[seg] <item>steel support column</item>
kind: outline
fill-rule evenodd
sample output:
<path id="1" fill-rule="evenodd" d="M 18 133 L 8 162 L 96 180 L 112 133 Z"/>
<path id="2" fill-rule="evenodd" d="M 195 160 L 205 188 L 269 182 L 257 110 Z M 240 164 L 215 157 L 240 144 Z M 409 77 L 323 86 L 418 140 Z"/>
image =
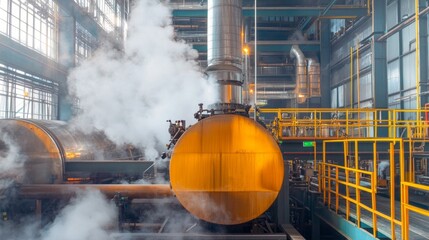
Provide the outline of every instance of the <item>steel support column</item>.
<path id="1" fill-rule="evenodd" d="M 75 32 L 76 34 L 75 18 L 69 14 L 61 8 L 59 8 L 59 19 L 58 36 L 59 40 L 58 53 L 59 58 L 58 59 L 59 63 L 68 69 L 69 69 L 75 66 Z M 72 105 L 69 100 L 68 95 L 67 84 L 65 80 L 60 86 L 59 90 L 58 103 L 58 119 L 65 121 L 71 119 L 72 115 Z"/>
<path id="2" fill-rule="evenodd" d="M 373 30 L 372 41 L 372 73 L 373 95 L 373 104 L 374 108 L 383 109 L 388 108 L 388 95 L 387 72 L 386 49 L 386 41 L 376 41 L 385 33 L 386 25 L 386 0 L 372 0 L 372 26 Z M 377 133 L 378 137 L 387 137 L 388 132 L 386 128 L 379 128 Z M 377 118 L 384 120 L 388 120 L 387 111 L 385 113 Z"/>
<path id="3" fill-rule="evenodd" d="M 428 49 L 428 19 L 427 15 L 420 15 L 419 28 L 420 36 L 419 34 L 420 42 L 419 48 L 420 50 L 420 92 L 421 96 L 420 100 L 421 102 L 421 106 L 424 106 L 428 101 L 428 96 L 427 91 L 429 90 L 428 83 Z M 426 0 L 419 0 L 419 13 L 426 7 Z"/>
<path id="4" fill-rule="evenodd" d="M 403 57 L 403 52 L 404 54 L 403 47 L 403 43 L 402 45 L 403 39 L 403 31 L 398 31 L 399 39 L 399 79 L 400 79 L 399 83 L 400 95 L 400 99 L 403 99 L 404 95 L 404 91 L 402 91 L 404 88 L 404 84 Z M 398 21 L 400 21 L 402 14 L 400 4 L 400 2 L 396 2 L 397 6 Z M 400 100 L 400 109 L 404 109 L 404 101 Z M 404 119 L 404 114 L 402 113 L 400 113 L 400 119 Z"/>
<path id="5" fill-rule="evenodd" d="M 317 195 L 314 193 L 310 193 L 311 201 L 313 201 L 309 204 L 313 205 L 311 207 L 311 216 L 312 234 L 312 240 L 320 240 L 321 231 L 320 230 L 320 219 L 316 214 L 316 207 L 318 200 Z"/>
<path id="6" fill-rule="evenodd" d="M 320 52 L 321 86 L 321 96 L 322 94 L 321 103 L 321 108 L 330 108 L 331 102 L 331 92 L 330 85 L 331 73 L 330 64 L 331 56 L 330 35 L 331 31 L 330 30 L 330 20 L 325 19 L 321 19 L 321 25 L 320 30 L 321 34 L 320 43 Z"/>
<path id="7" fill-rule="evenodd" d="M 290 222 L 290 217 L 289 196 L 289 166 L 288 161 L 284 160 L 284 170 L 285 176 L 284 174 L 283 184 L 276 201 L 277 209 L 277 223 L 279 226 L 283 224 L 289 224 Z"/>

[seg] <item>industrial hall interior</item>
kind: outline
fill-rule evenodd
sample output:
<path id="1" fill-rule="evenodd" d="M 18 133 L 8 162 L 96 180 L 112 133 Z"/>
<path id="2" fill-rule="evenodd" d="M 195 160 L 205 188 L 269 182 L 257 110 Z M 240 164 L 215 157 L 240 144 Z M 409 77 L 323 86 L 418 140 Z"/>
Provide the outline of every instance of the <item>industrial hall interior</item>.
<path id="1" fill-rule="evenodd" d="M 390 239 L 417 240 L 429 237 L 429 0 L 0 0 L 0 240 L 42 240 L 239 239 L 289 240 Z"/>

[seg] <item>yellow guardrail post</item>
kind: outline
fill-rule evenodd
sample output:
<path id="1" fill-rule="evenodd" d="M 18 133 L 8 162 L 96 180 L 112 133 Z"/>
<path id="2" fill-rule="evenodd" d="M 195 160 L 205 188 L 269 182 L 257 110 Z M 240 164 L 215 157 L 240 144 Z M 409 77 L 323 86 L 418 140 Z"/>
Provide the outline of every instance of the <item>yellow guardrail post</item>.
<path id="1" fill-rule="evenodd" d="M 348 169 L 345 170 L 346 180 L 346 194 L 347 198 L 346 201 L 346 219 L 349 220 L 350 212 L 350 202 L 349 200 L 350 196 L 349 177 L 349 173 Z M 348 145 L 345 140 L 344 143 L 344 156 L 345 166 L 348 166 L 348 157 L 347 159 L 348 151 Z"/>
<path id="2" fill-rule="evenodd" d="M 328 196 L 328 207 L 331 208 L 331 167 L 328 166 L 328 172 L 327 176 L 328 182 L 328 192 L 327 190 Z"/>
<path id="3" fill-rule="evenodd" d="M 360 229 L 361 225 L 361 211 L 360 190 L 360 175 L 357 168 L 358 165 L 356 163 L 355 179 L 356 197 L 356 209 L 357 221 L 357 225 Z M 355 162 L 357 161 L 358 153 L 358 143 L 359 142 L 355 141 Z"/>
<path id="4" fill-rule="evenodd" d="M 316 169 L 317 159 L 317 143 L 318 142 L 314 141 L 313 152 L 313 157 L 314 159 L 313 164 L 313 168 Z"/>
<path id="5" fill-rule="evenodd" d="M 324 171 L 324 176 L 328 179 L 327 188 L 322 189 L 324 195 L 328 194 L 328 203 L 330 208 L 332 208 L 332 197 L 335 197 L 335 210 L 338 214 L 340 208 L 341 198 L 345 200 L 346 206 L 346 219 L 350 220 L 350 202 L 356 204 L 356 223 L 358 227 L 361 227 L 362 218 L 361 214 L 363 210 L 370 212 L 372 219 L 373 237 L 377 237 L 379 219 L 382 218 L 390 222 L 391 232 L 390 239 L 396 239 L 398 235 L 395 230 L 398 225 L 401 229 L 401 235 L 402 239 L 409 240 L 410 211 L 423 215 L 429 216 L 429 211 L 409 204 L 409 189 L 411 188 L 423 191 L 429 191 L 429 186 L 424 186 L 413 182 L 414 170 L 403 161 L 405 160 L 404 140 L 400 138 L 379 138 L 377 139 L 356 139 L 328 140 L 323 142 L 323 151 L 324 161 L 321 166 L 328 169 Z M 380 147 L 377 143 L 387 143 L 390 168 L 389 172 L 390 174 L 389 190 L 390 198 L 390 213 L 386 214 L 377 210 L 377 203 L 376 198 L 378 178 L 377 163 L 378 152 Z M 373 170 L 371 171 L 360 169 L 359 160 L 359 148 L 361 142 L 372 143 L 373 149 Z M 344 166 L 337 164 L 325 162 L 328 156 L 326 152 L 326 145 L 329 143 L 342 143 L 344 149 L 343 154 L 344 162 Z M 400 206 L 401 212 L 401 216 L 400 220 L 396 220 L 395 185 L 399 184 L 401 189 L 400 193 L 401 199 Z M 394 166 L 396 161 L 399 161 L 400 167 L 400 184 L 395 181 L 396 170 Z M 361 193 L 364 192 L 371 195 L 371 203 L 367 204 L 361 201 Z M 370 189 L 366 186 L 361 186 L 361 179 L 365 179 L 369 177 L 370 181 Z M 343 185 L 346 187 L 346 195 L 341 194 L 339 187 Z M 350 196 L 350 188 L 355 189 L 356 193 L 355 199 Z M 354 153 L 348 152 L 351 148 L 350 144 L 354 144 Z M 340 173 L 345 173 L 345 180 L 340 180 Z M 408 144 L 412 146 L 414 141 L 408 140 Z M 352 165 L 351 158 L 352 154 L 354 157 L 354 162 Z M 355 176 L 355 182 L 350 181 Z M 335 191 L 331 188 L 335 186 Z M 414 165 L 412 160 L 410 164 Z M 335 178 L 333 175 L 335 170 Z M 397 155 L 399 158 L 395 159 Z"/>
<path id="6" fill-rule="evenodd" d="M 376 197 L 377 183 L 377 179 L 376 181 L 377 174 L 373 174 L 377 172 L 377 163 L 376 165 L 377 159 L 377 143 L 375 140 L 373 143 L 373 171 L 371 177 L 371 193 L 372 207 L 374 211 L 372 212 L 373 230 L 373 235 L 376 239 L 377 235 L 377 216 L 375 212 L 377 208 L 376 207 Z"/>
<path id="7" fill-rule="evenodd" d="M 400 186 L 401 192 L 400 190 L 401 196 L 400 195 L 401 203 L 401 218 L 402 222 L 401 233 L 402 239 L 408 239 L 408 232 L 406 220 L 408 216 L 407 215 L 405 209 L 405 184 L 404 186 L 405 178 L 405 168 L 404 159 L 403 155 L 402 158 L 400 155 Z M 400 149 L 403 148 L 403 141 L 400 141 Z"/>
<path id="8" fill-rule="evenodd" d="M 335 173 L 336 175 L 335 180 L 336 182 L 335 181 L 336 190 L 335 188 L 336 192 L 336 199 L 335 199 L 336 201 L 335 210 L 338 215 L 339 205 L 339 169 L 337 166 L 335 169 L 336 172 Z"/>
<path id="9" fill-rule="evenodd" d="M 323 150 L 322 155 L 323 153 L 322 160 L 323 160 L 322 165 L 322 170 L 323 176 L 322 174 L 323 186 L 323 201 L 325 205 L 326 203 L 326 182 L 325 184 L 326 178 L 326 165 L 325 167 L 326 159 L 326 142 L 323 142 Z"/>
<path id="10" fill-rule="evenodd" d="M 390 193 L 390 203 L 391 207 L 390 210 L 390 216 L 393 220 L 391 222 L 391 233 L 392 239 L 396 239 L 395 224 L 394 220 L 395 218 L 395 176 L 395 149 L 393 141 L 392 143 L 391 141 L 389 150 L 390 162 Z"/>

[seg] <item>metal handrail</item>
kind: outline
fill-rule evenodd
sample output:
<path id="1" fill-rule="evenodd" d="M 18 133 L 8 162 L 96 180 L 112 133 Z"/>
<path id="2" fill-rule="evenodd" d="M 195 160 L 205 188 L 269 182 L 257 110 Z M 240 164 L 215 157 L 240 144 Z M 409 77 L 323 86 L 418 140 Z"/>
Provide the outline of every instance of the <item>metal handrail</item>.
<path id="1" fill-rule="evenodd" d="M 381 129 L 385 132 L 384 137 L 397 138 L 395 137 L 408 138 L 418 138 L 423 139 L 428 138 L 429 134 L 429 109 L 327 109 L 323 108 L 314 109 L 280 108 L 278 109 L 258 109 L 259 116 L 264 118 L 266 122 L 272 129 L 276 138 L 280 140 L 285 140 L 293 138 L 335 139 L 338 138 L 377 138 Z"/>
<path id="2" fill-rule="evenodd" d="M 378 230 L 377 226 L 378 222 L 378 218 L 383 218 L 391 223 L 391 238 L 396 239 L 395 225 L 403 228 L 403 221 L 395 218 L 395 202 L 393 197 L 391 197 L 390 205 L 390 216 L 378 210 L 376 206 L 377 182 L 377 143 L 385 143 L 389 145 L 389 155 L 390 167 L 395 165 L 395 152 L 399 150 L 400 156 L 404 157 L 403 140 L 398 138 L 375 138 L 373 139 L 347 139 L 327 140 L 323 142 L 323 162 L 321 162 L 319 167 L 320 171 L 321 184 L 320 188 L 323 198 L 323 202 L 330 207 L 332 206 L 332 197 L 335 201 L 334 208 L 337 214 L 340 206 L 340 199 L 344 200 L 346 204 L 346 219 L 350 221 L 351 210 L 349 205 L 356 204 L 356 225 L 361 228 L 361 213 L 362 209 L 368 211 L 372 216 L 372 234 L 376 239 Z M 372 171 L 360 169 L 359 164 L 357 160 L 359 155 L 359 144 L 363 142 L 373 144 L 373 150 L 374 152 L 372 161 L 373 163 Z M 344 152 L 344 166 L 337 164 L 327 162 L 328 158 L 327 145 L 342 143 Z M 349 146 L 350 144 L 355 145 L 352 153 L 355 157 L 354 166 L 350 166 L 348 155 L 350 157 Z M 371 195 L 371 203 L 367 204 L 361 201 L 361 192 L 365 192 Z M 390 178 L 390 195 L 394 196 L 394 177 Z M 369 187 L 362 186 L 362 180 L 365 174 L 369 183 Z M 391 177 L 394 176 L 394 167 L 390 168 Z M 345 187 L 345 194 L 338 190 Z M 355 191 L 354 197 L 351 196 L 350 191 Z M 339 176 L 344 173 L 346 176 Z M 336 188 L 332 189 L 333 185 Z"/>

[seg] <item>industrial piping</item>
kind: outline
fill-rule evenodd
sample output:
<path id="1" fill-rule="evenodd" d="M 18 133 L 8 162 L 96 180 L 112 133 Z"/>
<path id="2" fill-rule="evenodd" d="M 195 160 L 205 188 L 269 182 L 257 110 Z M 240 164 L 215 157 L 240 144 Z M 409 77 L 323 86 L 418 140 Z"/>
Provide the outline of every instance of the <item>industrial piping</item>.
<path id="1" fill-rule="evenodd" d="M 293 45 L 291 49 L 290 54 L 291 58 L 295 58 L 297 59 L 296 64 L 296 86 L 295 90 L 297 101 L 297 103 L 301 103 L 300 104 L 304 103 L 309 96 L 309 91 L 307 77 L 307 68 L 306 59 L 303 53 L 298 46 L 299 45 Z"/>
<path id="2" fill-rule="evenodd" d="M 320 65 L 316 56 L 311 58 L 308 58 L 308 73 L 309 93 L 309 97 L 319 97 L 321 96 L 320 83 Z"/>
<path id="3" fill-rule="evenodd" d="M 242 0 L 224 0 L 220 1 L 208 0 L 208 26 L 207 45 L 208 65 L 206 72 L 210 78 L 215 79 L 218 84 L 220 101 L 212 105 L 211 108 L 224 111 L 233 111 L 244 108 L 242 101 L 242 83 L 243 85 L 241 63 L 242 57 L 241 34 L 240 34 L 242 22 Z"/>
<path id="4" fill-rule="evenodd" d="M 94 189 L 98 190 L 108 197 L 111 198 L 118 194 L 132 198 L 142 199 L 145 198 L 161 198 L 172 197 L 173 194 L 168 184 L 34 184 L 30 185 L 26 185 L 18 186 L 18 196 L 25 199 L 57 199 L 73 197 L 77 192 L 88 189 Z"/>

